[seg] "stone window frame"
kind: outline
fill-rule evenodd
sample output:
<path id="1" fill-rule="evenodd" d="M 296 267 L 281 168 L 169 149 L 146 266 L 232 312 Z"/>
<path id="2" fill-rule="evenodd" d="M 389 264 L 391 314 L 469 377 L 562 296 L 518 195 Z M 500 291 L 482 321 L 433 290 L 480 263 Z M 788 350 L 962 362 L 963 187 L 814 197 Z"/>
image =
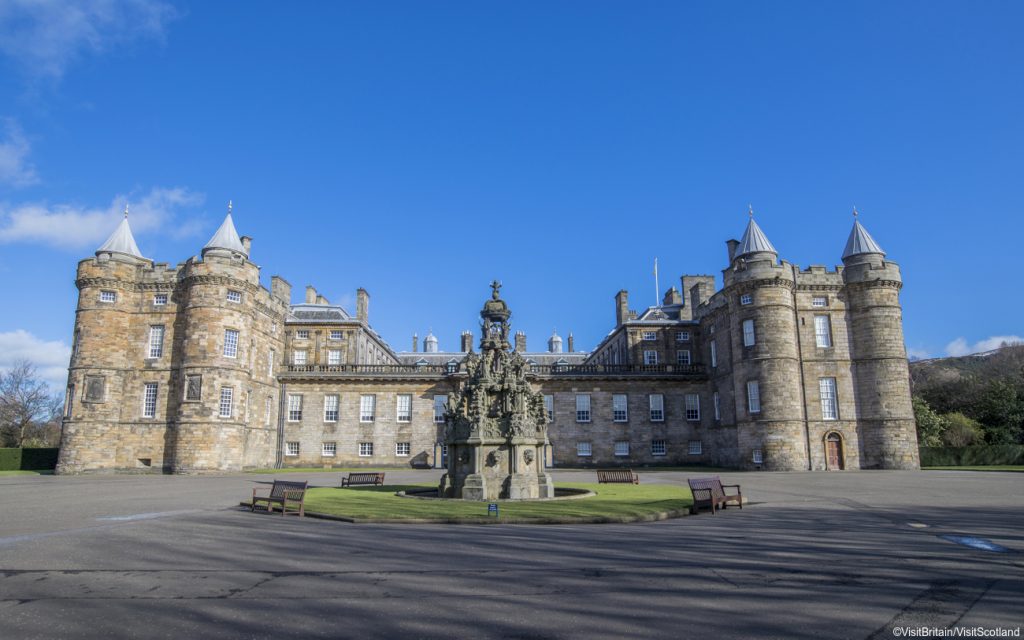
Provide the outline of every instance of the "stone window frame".
<path id="1" fill-rule="evenodd" d="M 328 339 L 332 341 L 339 341 L 343 339 L 343 331 L 339 330 L 330 330 Z"/>
<path id="2" fill-rule="evenodd" d="M 759 465 L 763 464 L 763 450 L 759 448 L 752 449 L 752 463 Z"/>
<path id="3" fill-rule="evenodd" d="M 613 423 L 628 423 L 629 419 L 628 402 L 628 394 L 612 394 L 612 405 Z M 619 404 L 619 399 L 621 399 L 621 404 Z"/>
<path id="4" fill-rule="evenodd" d="M 63 418 L 71 418 L 72 413 L 75 389 L 75 384 L 73 382 L 67 386 L 63 414 Z"/>
<path id="5" fill-rule="evenodd" d="M 327 366 L 338 366 L 342 365 L 342 349 L 327 349 Z"/>
<path id="6" fill-rule="evenodd" d="M 365 424 L 375 422 L 376 414 L 376 394 L 360 394 L 359 415 L 359 422 Z"/>
<path id="7" fill-rule="evenodd" d="M 117 302 L 118 295 L 116 290 L 100 290 L 99 302 L 106 304 L 111 304 Z"/>
<path id="8" fill-rule="evenodd" d="M 85 390 L 82 396 L 82 403 L 102 403 L 107 401 L 107 395 L 106 376 L 102 375 L 84 375 L 84 384 Z M 100 393 L 100 398 L 91 393 L 97 383 L 99 385 Z"/>
<path id="9" fill-rule="evenodd" d="M 746 384 L 748 413 L 752 415 L 761 413 L 761 394 L 758 380 L 748 380 Z"/>
<path id="10" fill-rule="evenodd" d="M 592 449 L 592 443 L 588 441 L 577 441 L 576 445 L 577 457 L 592 457 L 593 452 Z"/>
<path id="11" fill-rule="evenodd" d="M 667 456 L 667 443 L 665 439 L 653 439 L 651 442 L 651 456 Z"/>
<path id="12" fill-rule="evenodd" d="M 710 364 L 712 368 L 717 368 L 717 341 L 713 339 L 709 342 L 710 356 Z"/>
<path id="13" fill-rule="evenodd" d="M 681 330 L 676 332 L 676 342 L 689 342 L 691 338 L 690 331 L 686 330 Z"/>
<path id="14" fill-rule="evenodd" d="M 657 331 L 641 331 L 641 341 L 657 341 Z"/>
<path id="15" fill-rule="evenodd" d="M 373 457 L 373 442 L 359 442 L 358 445 L 358 453 L 359 457 Z"/>
<path id="16" fill-rule="evenodd" d="M 691 351 L 687 349 L 682 350 L 677 350 L 676 354 L 677 356 L 677 365 L 688 365 L 692 364 Z"/>
<path id="17" fill-rule="evenodd" d="M 630 457 L 630 444 L 628 440 L 618 440 L 614 442 L 614 457 Z"/>
<path id="18" fill-rule="evenodd" d="M 285 444 L 285 450 L 284 455 L 287 457 L 296 457 L 300 455 L 301 447 L 299 441 L 287 441 Z"/>
<path id="19" fill-rule="evenodd" d="M 719 391 L 713 391 L 713 399 L 714 417 L 715 421 L 721 421 L 720 396 Z"/>
<path id="20" fill-rule="evenodd" d="M 702 455 L 702 440 L 690 440 L 688 443 L 688 455 Z"/>
<path id="21" fill-rule="evenodd" d="M 237 290 L 228 289 L 226 295 L 226 301 L 230 303 L 239 304 L 242 302 L 242 292 Z"/>
<path id="22" fill-rule="evenodd" d="M 268 366 L 267 375 L 270 379 L 274 377 L 274 368 L 276 356 L 276 350 L 272 348 L 268 350 L 268 360 L 267 358 Z"/>
<path id="23" fill-rule="evenodd" d="M 699 422 L 701 418 L 700 403 L 700 394 L 690 393 L 684 395 L 684 403 L 685 417 L 687 421 L 695 422 Z"/>
<path id="24" fill-rule="evenodd" d="M 322 446 L 321 457 L 336 457 L 337 451 L 337 443 L 334 441 L 330 441 L 326 442 L 322 442 Z"/>
<path id="25" fill-rule="evenodd" d="M 306 366 L 308 363 L 308 351 L 304 349 L 295 349 L 292 353 L 292 362 L 293 366 Z"/>
<path id="26" fill-rule="evenodd" d="M 304 340 L 309 340 L 309 329 L 300 329 L 295 331 L 295 339 Z"/>
<path id="27" fill-rule="evenodd" d="M 221 388 L 218 407 L 218 417 L 224 419 L 231 419 L 234 415 L 234 404 L 233 387 L 229 386 L 222 386 Z M 227 408 L 227 412 L 225 414 L 225 407 Z"/>
<path id="28" fill-rule="evenodd" d="M 157 293 L 153 295 L 153 300 L 152 304 L 155 306 L 167 306 L 169 298 L 168 294 L 164 293 Z"/>
<path id="29" fill-rule="evenodd" d="M 835 377 L 823 377 L 819 379 L 819 395 L 823 421 L 835 421 L 839 420 L 838 393 L 837 386 L 837 381 Z"/>
<path id="30" fill-rule="evenodd" d="M 829 314 L 815 314 L 813 320 L 815 339 L 816 348 L 833 348 L 831 320 Z"/>
<path id="31" fill-rule="evenodd" d="M 659 364 L 658 357 L 658 350 L 643 350 L 643 362 L 645 366 L 655 366 Z"/>
<path id="32" fill-rule="evenodd" d="M 395 457 L 407 457 L 411 456 L 411 442 L 395 442 Z"/>
<path id="33" fill-rule="evenodd" d="M 547 394 L 543 396 L 544 400 L 544 405 L 547 416 L 549 422 L 553 423 L 555 418 L 554 405 L 554 394 Z"/>
<path id="34" fill-rule="evenodd" d="M 240 331 L 237 329 L 225 328 L 224 337 L 224 342 L 222 352 L 223 356 L 229 358 L 234 359 L 238 359 L 238 352 L 240 341 Z"/>
<path id="35" fill-rule="evenodd" d="M 652 422 L 665 422 L 665 403 L 664 394 L 649 394 L 649 420 Z"/>
<path id="36" fill-rule="evenodd" d="M 293 423 L 301 422 L 303 417 L 303 394 L 287 394 L 287 407 L 286 422 Z"/>
<path id="37" fill-rule="evenodd" d="M 743 346 L 748 348 L 756 345 L 756 328 L 754 319 L 748 318 L 743 320 L 741 324 L 742 334 Z"/>
<path id="38" fill-rule="evenodd" d="M 445 423 L 445 406 L 448 402 L 448 395 L 436 394 L 433 397 L 433 424 L 441 424 Z"/>
<path id="39" fill-rule="evenodd" d="M 753 304 L 753 297 L 751 293 L 742 294 L 739 298 L 740 306 L 747 306 Z"/>
<path id="40" fill-rule="evenodd" d="M 811 306 L 814 308 L 827 308 L 829 305 L 827 296 L 813 296 Z"/>
<path id="41" fill-rule="evenodd" d="M 183 400 L 183 402 L 200 402 L 202 399 L 202 374 L 185 374 Z M 198 385 L 194 386 L 197 392 L 194 397 L 190 394 L 193 388 L 190 381 L 198 378 Z"/>
<path id="42" fill-rule="evenodd" d="M 412 422 L 413 408 L 413 394 L 396 394 L 396 422 L 403 424 Z M 407 409 L 403 410 L 403 399 L 407 399 L 408 404 Z"/>
<path id="43" fill-rule="evenodd" d="M 587 393 L 575 395 L 576 409 L 576 423 L 590 423 L 592 420 L 592 410 L 591 395 Z"/>
<path id="44" fill-rule="evenodd" d="M 264 410 L 264 423 L 266 427 L 270 427 L 272 424 L 273 400 L 273 395 L 268 393 L 265 397 Z"/>
<path id="45" fill-rule="evenodd" d="M 340 394 L 324 394 L 324 403 L 323 422 L 332 423 L 338 422 L 340 414 Z"/>
<path id="46" fill-rule="evenodd" d="M 157 417 L 157 407 L 159 392 L 159 384 L 155 382 L 147 382 L 143 384 L 142 407 L 142 418 L 147 419 L 153 419 Z"/>
<path id="47" fill-rule="evenodd" d="M 164 324 L 149 325 L 149 337 L 147 347 L 147 359 L 159 359 L 163 357 L 163 345 L 166 332 L 166 328 Z"/>

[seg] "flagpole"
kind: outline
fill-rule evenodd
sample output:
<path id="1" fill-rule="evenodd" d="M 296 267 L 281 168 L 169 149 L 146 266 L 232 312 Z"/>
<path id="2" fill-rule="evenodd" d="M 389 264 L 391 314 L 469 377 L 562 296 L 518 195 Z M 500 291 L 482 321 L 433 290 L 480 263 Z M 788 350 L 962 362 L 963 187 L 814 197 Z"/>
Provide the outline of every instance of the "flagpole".
<path id="1" fill-rule="evenodd" d="M 655 289 L 655 295 L 656 293 L 655 302 L 655 306 L 659 306 L 659 302 L 660 288 L 658 282 L 658 269 L 657 258 L 655 258 L 654 265 Z"/>

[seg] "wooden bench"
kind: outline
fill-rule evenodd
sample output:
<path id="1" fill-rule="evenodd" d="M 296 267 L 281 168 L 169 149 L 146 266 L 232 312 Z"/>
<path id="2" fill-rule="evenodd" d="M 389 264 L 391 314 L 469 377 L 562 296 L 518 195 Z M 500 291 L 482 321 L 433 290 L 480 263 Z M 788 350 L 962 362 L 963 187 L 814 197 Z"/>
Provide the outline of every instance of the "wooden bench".
<path id="1" fill-rule="evenodd" d="M 718 509 L 724 509 L 731 502 L 737 504 L 742 510 L 742 497 L 740 485 L 723 485 L 718 476 L 698 478 L 688 478 L 688 484 L 693 496 L 693 505 L 690 512 L 696 514 L 701 507 L 708 507 L 714 515 Z M 735 488 L 735 494 L 727 494 L 725 488 Z"/>
<path id="2" fill-rule="evenodd" d="M 291 506 L 292 513 L 297 513 L 300 517 L 304 516 L 304 496 L 308 486 L 308 482 L 285 481 L 274 480 L 268 495 L 261 496 L 257 493 L 261 491 L 266 491 L 265 487 L 254 488 L 251 506 L 251 511 L 255 511 L 259 503 L 266 503 L 267 513 L 272 513 L 274 504 L 280 504 L 282 516 L 287 515 Z"/>
<path id="3" fill-rule="evenodd" d="M 598 483 L 626 483 L 639 484 L 639 478 L 637 474 L 630 469 L 599 469 L 597 472 Z"/>
<path id="4" fill-rule="evenodd" d="M 342 478 L 340 487 L 360 485 L 383 485 L 385 474 L 384 472 L 362 472 L 358 473 L 350 473 L 346 478 Z"/>

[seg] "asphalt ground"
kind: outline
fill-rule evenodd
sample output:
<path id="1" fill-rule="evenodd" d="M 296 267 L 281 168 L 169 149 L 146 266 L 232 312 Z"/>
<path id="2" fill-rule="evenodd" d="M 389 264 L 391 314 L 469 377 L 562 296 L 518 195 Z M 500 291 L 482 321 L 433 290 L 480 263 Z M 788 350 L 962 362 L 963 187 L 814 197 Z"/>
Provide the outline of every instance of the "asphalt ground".
<path id="1" fill-rule="evenodd" d="M 660 522 L 617 525 L 375 525 L 253 514 L 235 506 L 274 475 L 0 477 L 0 638 L 517 638 L 891 638 L 909 628 L 1019 629 L 1024 623 L 1024 473 L 929 472 L 737 473 L 722 479 L 742 484 L 747 507 Z M 943 539 L 941 535 L 975 536 L 1005 547 L 1006 553 L 979 550 Z M 438 471 L 388 471 L 389 484 L 438 479 Z M 641 482 L 685 484 L 686 472 L 642 472 Z M 336 487 L 340 473 L 287 474 L 288 478 Z M 555 471 L 555 481 L 594 481 L 594 472 Z"/>

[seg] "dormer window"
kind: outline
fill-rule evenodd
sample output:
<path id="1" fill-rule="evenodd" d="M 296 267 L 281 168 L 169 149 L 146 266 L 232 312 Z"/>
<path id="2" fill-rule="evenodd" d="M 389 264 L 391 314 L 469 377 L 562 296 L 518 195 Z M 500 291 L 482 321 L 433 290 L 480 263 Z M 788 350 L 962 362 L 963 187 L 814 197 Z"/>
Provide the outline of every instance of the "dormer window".
<path id="1" fill-rule="evenodd" d="M 111 290 L 102 290 L 100 293 L 100 302 L 105 303 L 114 303 L 117 299 L 117 295 L 115 291 Z"/>
<path id="2" fill-rule="evenodd" d="M 241 292 L 234 290 L 228 290 L 226 298 L 228 302 L 235 303 L 240 303 L 242 298 Z"/>

